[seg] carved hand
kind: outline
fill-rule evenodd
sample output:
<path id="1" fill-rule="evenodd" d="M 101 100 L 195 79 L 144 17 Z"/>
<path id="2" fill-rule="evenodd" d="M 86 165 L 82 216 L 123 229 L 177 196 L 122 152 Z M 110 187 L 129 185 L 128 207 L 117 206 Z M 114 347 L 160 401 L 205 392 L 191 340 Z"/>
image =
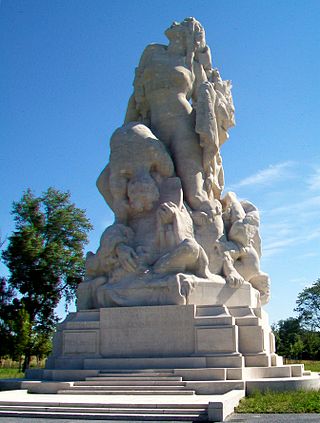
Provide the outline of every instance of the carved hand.
<path id="1" fill-rule="evenodd" d="M 157 212 L 159 218 L 161 223 L 163 224 L 167 224 L 172 223 L 174 215 L 175 215 L 177 207 L 173 202 L 170 202 L 166 203 L 162 203 Z"/>
<path id="2" fill-rule="evenodd" d="M 134 250 L 130 247 L 124 244 L 119 244 L 116 248 L 117 255 L 120 263 L 123 268 L 129 272 L 133 272 L 136 270 L 137 266 L 137 261 L 138 257 Z"/>

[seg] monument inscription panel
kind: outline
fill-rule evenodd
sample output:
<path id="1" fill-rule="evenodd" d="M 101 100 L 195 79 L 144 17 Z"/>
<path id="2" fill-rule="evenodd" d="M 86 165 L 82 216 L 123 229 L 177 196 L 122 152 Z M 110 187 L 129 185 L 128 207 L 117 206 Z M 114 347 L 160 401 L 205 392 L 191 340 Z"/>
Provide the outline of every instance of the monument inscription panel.
<path id="1" fill-rule="evenodd" d="M 101 330 L 105 332 L 108 336 L 101 338 L 101 352 L 104 357 L 149 357 L 174 355 L 188 355 L 194 353 L 194 331 L 189 329 L 193 327 L 194 311 L 194 306 L 189 306 L 179 307 L 177 308 L 171 306 L 145 307 L 106 308 L 101 310 Z"/>

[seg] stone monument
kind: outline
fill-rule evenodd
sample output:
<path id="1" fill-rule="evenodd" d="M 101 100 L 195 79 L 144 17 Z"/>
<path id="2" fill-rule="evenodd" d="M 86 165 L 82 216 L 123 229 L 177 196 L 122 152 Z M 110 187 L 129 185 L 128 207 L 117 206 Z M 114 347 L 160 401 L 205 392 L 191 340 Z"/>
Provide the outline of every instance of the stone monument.
<path id="1" fill-rule="evenodd" d="M 204 29 L 195 18 L 188 18 L 179 24 L 175 22 L 165 31 L 169 45 L 151 44 L 145 48 L 135 73 L 134 90 L 129 102 L 123 126 L 117 129 L 111 137 L 109 161 L 97 180 L 98 189 L 115 215 L 115 223 L 104 231 L 97 252 L 87 254 L 85 279 L 78 289 L 78 310 L 82 313 L 88 310 L 100 310 L 100 323 L 106 326 L 105 333 L 97 344 L 96 353 L 103 357 L 157 357 L 183 355 L 207 355 L 211 363 L 249 365 L 269 365 L 277 362 L 272 335 L 260 306 L 269 301 L 269 276 L 260 270 L 261 243 L 259 233 L 259 212 L 253 204 L 238 199 L 235 193 L 229 192 L 223 194 L 224 182 L 221 148 L 228 138 L 228 131 L 235 123 L 230 81 L 223 80 L 218 70 L 213 68 L 210 49 L 206 43 Z M 64 348 L 78 350 L 71 338 L 77 335 L 65 333 Z M 86 339 L 92 350 L 92 339 L 98 337 L 92 332 Z M 238 321 L 246 322 L 239 331 Z"/>
<path id="2" fill-rule="evenodd" d="M 98 189 L 115 216 L 114 223 L 103 232 L 98 250 L 87 254 L 85 277 L 77 291 L 77 312 L 71 314 L 59 326 L 54 339 L 54 349 L 42 374 L 43 378 L 54 380 L 77 380 L 107 372 L 155 369 L 169 369 L 187 379 L 198 394 L 209 394 L 236 389 L 250 389 L 249 380 L 257 387 L 270 386 L 275 377 L 281 378 L 282 387 L 288 388 L 290 380 L 303 379 L 303 366 L 283 366 L 282 359 L 276 354 L 274 340 L 263 305 L 270 300 L 270 277 L 260 269 L 261 246 L 258 209 L 247 200 L 239 200 L 234 192 L 224 192 L 224 174 L 221 153 L 224 143 L 229 139 L 228 131 L 235 123 L 230 81 L 222 79 L 218 70 L 213 67 L 210 49 L 206 42 L 204 28 L 195 18 L 187 18 L 180 23 L 175 22 L 165 31 L 169 45 L 152 44 L 147 46 L 135 71 L 133 88 L 123 125 L 113 133 L 110 143 L 110 159 L 97 180 Z"/>
<path id="3" fill-rule="evenodd" d="M 220 148 L 228 138 L 228 129 L 234 125 L 234 109 L 231 92 L 231 82 L 222 80 L 218 70 L 212 68 L 210 49 L 206 44 L 204 29 L 194 18 L 187 18 L 181 23 L 174 23 L 166 32 L 169 42 L 168 46 L 153 44 L 146 47 L 136 71 L 133 93 L 129 101 L 124 125 L 115 131 L 110 140 L 110 159 L 97 181 L 98 189 L 115 215 L 115 223 L 102 234 L 99 251 L 87 255 L 85 280 L 78 288 L 78 310 L 125 306 L 183 305 L 187 304 L 249 306 L 259 307 L 269 300 L 269 276 L 260 270 L 259 212 L 254 205 L 246 201 L 239 201 L 234 193 L 229 192 L 223 195 L 224 177 Z M 247 292 L 242 299 L 241 291 Z"/>

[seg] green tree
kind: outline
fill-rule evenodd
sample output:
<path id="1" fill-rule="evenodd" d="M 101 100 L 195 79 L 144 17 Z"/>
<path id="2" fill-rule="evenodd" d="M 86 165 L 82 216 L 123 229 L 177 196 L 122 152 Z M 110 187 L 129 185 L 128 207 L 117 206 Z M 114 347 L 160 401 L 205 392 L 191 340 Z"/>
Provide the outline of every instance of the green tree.
<path id="1" fill-rule="evenodd" d="M 49 336 L 45 334 L 41 334 L 37 333 L 34 339 L 34 341 L 32 353 L 33 356 L 36 356 L 38 365 L 39 367 L 41 360 L 48 356 L 52 349 L 52 336 Z"/>
<path id="2" fill-rule="evenodd" d="M 304 349 L 303 356 L 304 359 L 316 360 L 320 360 L 320 332 L 314 332 L 305 330 L 303 336 Z"/>
<path id="3" fill-rule="evenodd" d="M 314 360 L 320 358 L 320 332 L 318 332 L 307 330 L 301 325 L 299 318 L 292 318 L 292 317 L 285 320 L 281 320 L 275 325 L 273 325 L 273 330 L 276 340 L 276 345 L 278 354 L 290 359 L 309 359 Z"/>
<path id="4" fill-rule="evenodd" d="M 24 349 L 25 362 L 23 368 L 28 368 L 34 344 L 35 333 L 50 336 L 58 320 L 55 309 L 63 297 L 67 307 L 75 296 L 76 288 L 82 279 L 84 271 L 84 260 L 83 247 L 88 241 L 87 233 L 92 227 L 83 210 L 76 207 L 70 200 L 70 194 L 50 188 L 38 198 L 30 190 L 26 191 L 19 202 L 14 202 L 12 212 L 15 223 L 15 230 L 8 240 L 8 247 L 2 252 L 2 257 L 9 270 L 10 274 L 8 281 L 10 288 L 18 291 L 17 306 L 21 313 L 25 313 L 29 322 L 28 341 Z"/>
<path id="5" fill-rule="evenodd" d="M 290 357 L 294 359 L 302 359 L 304 353 L 305 347 L 305 345 L 302 338 L 302 335 L 298 334 L 299 335 L 296 335 L 294 342 L 290 346 Z"/>
<path id="6" fill-rule="evenodd" d="M 285 320 L 280 320 L 277 324 L 273 326 L 273 330 L 275 335 L 276 341 L 276 345 L 278 354 L 283 356 L 287 358 L 297 358 L 302 355 L 304 347 L 301 337 L 303 332 L 301 327 L 299 319 L 293 318 L 292 317 Z"/>
<path id="7" fill-rule="evenodd" d="M 14 291 L 8 287 L 6 279 L 4 277 L 0 277 L 0 359 L 10 355 L 12 351 L 12 342 L 10 321 L 11 307 L 12 309 L 11 303 L 14 296 Z"/>
<path id="8" fill-rule="evenodd" d="M 311 286 L 304 289 L 298 296 L 297 303 L 296 301 L 297 306 L 294 310 L 298 313 L 300 321 L 305 328 L 311 331 L 320 331 L 320 278 L 311 285 Z"/>
<path id="9" fill-rule="evenodd" d="M 13 314 L 11 312 L 11 318 L 9 321 L 11 336 L 12 349 L 11 356 L 12 359 L 19 362 L 19 371 L 21 371 L 21 365 L 23 356 L 29 347 L 32 355 L 32 341 L 31 337 L 33 337 L 32 325 L 30 319 L 30 317 L 23 304 L 16 300 L 12 305 Z"/>

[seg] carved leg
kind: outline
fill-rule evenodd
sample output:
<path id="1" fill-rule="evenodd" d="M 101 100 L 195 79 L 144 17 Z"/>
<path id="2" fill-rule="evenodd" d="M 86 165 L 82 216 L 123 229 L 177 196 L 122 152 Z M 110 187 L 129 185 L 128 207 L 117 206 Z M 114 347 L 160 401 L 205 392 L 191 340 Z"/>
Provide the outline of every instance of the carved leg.
<path id="1" fill-rule="evenodd" d="M 165 273 L 182 272 L 186 270 L 186 268 L 192 268 L 197 262 L 199 254 L 199 245 L 194 240 L 190 239 L 185 239 L 171 252 L 167 253 L 157 260 L 153 267 L 154 272 L 159 273 Z"/>
<path id="2" fill-rule="evenodd" d="M 226 282 L 232 287 L 237 287 L 241 286 L 244 282 L 244 279 L 237 271 L 234 266 L 234 261 L 228 251 L 224 252 L 223 268 L 223 272 L 226 279 Z"/>
<path id="3" fill-rule="evenodd" d="M 261 272 L 258 274 L 253 276 L 249 281 L 253 287 L 259 291 L 260 293 L 260 297 L 262 305 L 267 304 L 270 298 L 270 279 L 268 274 Z"/>

